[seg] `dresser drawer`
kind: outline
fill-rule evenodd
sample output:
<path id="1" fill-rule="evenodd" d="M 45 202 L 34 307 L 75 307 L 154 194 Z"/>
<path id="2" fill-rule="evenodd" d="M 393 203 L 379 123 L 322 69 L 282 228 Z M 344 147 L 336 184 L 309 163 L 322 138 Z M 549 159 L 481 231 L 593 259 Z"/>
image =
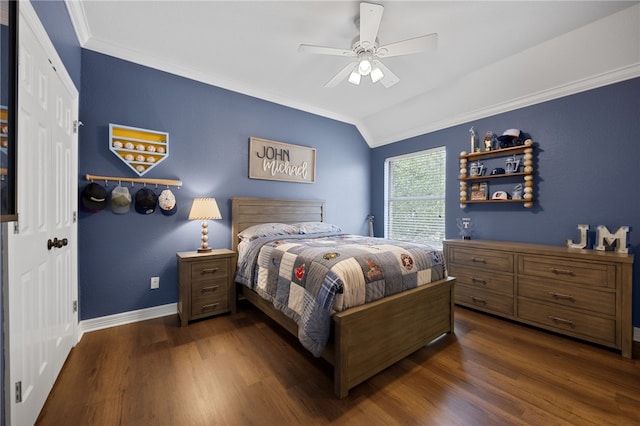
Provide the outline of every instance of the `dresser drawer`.
<path id="1" fill-rule="evenodd" d="M 462 285 L 456 283 L 454 293 L 455 303 L 466 306 L 473 307 L 486 311 L 498 313 L 504 315 L 513 316 L 514 312 L 514 300 L 513 296 L 493 292 L 469 287 Z"/>
<path id="2" fill-rule="evenodd" d="M 212 260 L 193 262 L 191 266 L 191 282 L 203 281 L 227 277 L 228 273 L 227 261 L 223 259 L 224 260 Z"/>
<path id="3" fill-rule="evenodd" d="M 616 311 L 615 292 L 595 290 L 597 289 L 576 286 L 560 281 L 533 278 L 531 277 L 519 277 L 518 284 L 518 295 L 524 297 L 557 304 L 574 308 L 611 315 L 615 315 Z"/>
<path id="4" fill-rule="evenodd" d="M 535 256 L 525 256 L 519 256 L 518 272 L 522 275 L 534 276 L 559 280 L 581 285 L 599 287 L 615 288 L 616 277 L 614 265 L 570 260 Z"/>
<path id="5" fill-rule="evenodd" d="M 529 322 L 539 324 L 545 328 L 569 334 L 575 337 L 587 338 L 589 340 L 610 345 L 617 345 L 616 332 L 616 320 L 578 312 L 557 306 L 551 306 L 541 303 L 519 298 L 518 301 L 518 317 Z"/>
<path id="6" fill-rule="evenodd" d="M 501 292 L 512 296 L 514 292 L 513 279 L 513 275 L 509 274 L 494 273 L 488 270 L 482 269 L 460 267 L 456 265 L 449 266 L 449 274 L 456 277 L 456 285 L 461 284 L 471 288 L 491 290 Z"/>
<path id="7" fill-rule="evenodd" d="M 449 259 L 446 259 L 451 268 L 456 265 L 477 267 L 486 269 L 492 271 L 509 272 L 513 272 L 513 256 L 511 253 L 478 249 L 471 249 L 456 247 L 452 247 L 449 253 Z"/>

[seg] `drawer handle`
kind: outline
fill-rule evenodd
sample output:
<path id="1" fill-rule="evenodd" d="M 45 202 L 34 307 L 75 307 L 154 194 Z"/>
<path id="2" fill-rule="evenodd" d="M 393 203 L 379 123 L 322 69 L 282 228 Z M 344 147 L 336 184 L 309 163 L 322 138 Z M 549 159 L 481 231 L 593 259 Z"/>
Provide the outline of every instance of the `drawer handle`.
<path id="1" fill-rule="evenodd" d="M 217 285 L 215 286 L 204 287 L 201 289 L 201 293 L 213 292 L 219 288 L 219 286 Z"/>
<path id="2" fill-rule="evenodd" d="M 486 260 L 482 258 L 480 258 L 472 257 L 472 262 L 477 263 L 481 263 L 486 264 Z"/>
<path id="3" fill-rule="evenodd" d="M 473 296 L 471 298 L 474 303 L 481 304 L 486 306 L 487 304 L 486 300 L 484 299 Z"/>
<path id="4" fill-rule="evenodd" d="M 547 317 L 556 323 L 572 326 L 574 325 L 574 322 L 570 320 L 554 316 Z"/>
<path id="5" fill-rule="evenodd" d="M 486 284 L 486 280 L 473 277 L 472 276 L 471 280 L 473 283 Z"/>
<path id="6" fill-rule="evenodd" d="M 564 299 L 572 301 L 574 301 L 574 299 L 572 295 L 564 294 L 553 292 L 549 292 L 550 295 L 555 299 Z"/>
<path id="7" fill-rule="evenodd" d="M 201 274 L 212 274 L 218 271 L 220 269 L 218 268 L 207 268 L 202 270 Z"/>
<path id="8" fill-rule="evenodd" d="M 218 303 L 214 303 L 214 304 L 203 305 L 201 309 L 201 312 L 211 311 L 215 309 L 218 305 Z"/>
<path id="9" fill-rule="evenodd" d="M 574 275 L 573 271 L 564 269 L 550 268 L 551 272 L 558 275 L 568 275 L 572 276 Z"/>

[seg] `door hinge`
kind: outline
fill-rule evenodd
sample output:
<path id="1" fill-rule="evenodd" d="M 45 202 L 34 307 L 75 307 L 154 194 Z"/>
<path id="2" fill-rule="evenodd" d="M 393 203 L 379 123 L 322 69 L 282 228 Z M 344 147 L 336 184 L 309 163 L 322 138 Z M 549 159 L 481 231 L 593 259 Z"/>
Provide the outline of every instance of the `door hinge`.
<path id="1" fill-rule="evenodd" d="M 76 223 L 77 221 L 77 212 L 75 211 L 73 211 L 72 216 L 72 223 Z"/>
<path id="2" fill-rule="evenodd" d="M 19 221 L 15 221 L 14 224 L 14 228 L 13 233 L 15 234 L 19 234 Z"/>
<path id="3" fill-rule="evenodd" d="M 79 120 L 74 120 L 73 125 L 73 130 L 74 134 L 77 134 L 78 132 L 79 127 L 83 125 L 83 123 Z"/>
<path id="4" fill-rule="evenodd" d="M 16 394 L 15 398 L 15 402 L 17 403 L 21 403 L 22 401 L 22 386 L 21 381 L 19 381 L 15 383 L 15 394 Z"/>
<path id="5" fill-rule="evenodd" d="M 76 313 L 78 310 L 78 304 L 77 300 L 74 300 L 72 305 L 73 307 L 73 313 Z"/>

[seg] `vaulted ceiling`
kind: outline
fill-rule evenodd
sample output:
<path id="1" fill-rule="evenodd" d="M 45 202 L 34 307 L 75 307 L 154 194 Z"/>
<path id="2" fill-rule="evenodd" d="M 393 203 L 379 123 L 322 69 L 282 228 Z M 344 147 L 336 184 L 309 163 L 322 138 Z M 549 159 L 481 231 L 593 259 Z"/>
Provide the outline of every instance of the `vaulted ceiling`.
<path id="1" fill-rule="evenodd" d="M 401 81 L 388 89 L 365 78 L 358 87 L 345 81 L 332 88 L 324 88 L 325 83 L 350 62 L 351 58 L 298 53 L 300 43 L 349 49 L 358 32 L 355 20 L 359 14 L 359 1 L 122 1 L 67 0 L 66 4 L 81 45 L 85 48 L 266 100 L 354 124 L 370 146 L 375 147 L 464 122 L 630 78 L 640 76 L 640 2 L 592 1 L 515 1 L 511 2 L 457 1 L 381 1 L 384 11 L 378 34 L 380 45 L 438 32 L 438 47 L 434 51 L 384 59 L 384 63 Z"/>

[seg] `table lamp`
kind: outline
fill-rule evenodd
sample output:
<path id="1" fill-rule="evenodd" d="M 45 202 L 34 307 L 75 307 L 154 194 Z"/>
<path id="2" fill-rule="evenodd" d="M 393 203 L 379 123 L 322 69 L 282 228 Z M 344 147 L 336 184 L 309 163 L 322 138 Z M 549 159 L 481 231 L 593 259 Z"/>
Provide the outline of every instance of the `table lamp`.
<path id="1" fill-rule="evenodd" d="M 208 247 L 208 224 L 207 220 L 213 220 L 222 219 L 222 217 L 216 202 L 215 198 L 195 198 L 188 218 L 190 220 L 202 220 L 202 235 L 201 239 L 202 241 L 201 246 L 197 251 L 200 253 L 212 252 L 212 249 Z"/>

